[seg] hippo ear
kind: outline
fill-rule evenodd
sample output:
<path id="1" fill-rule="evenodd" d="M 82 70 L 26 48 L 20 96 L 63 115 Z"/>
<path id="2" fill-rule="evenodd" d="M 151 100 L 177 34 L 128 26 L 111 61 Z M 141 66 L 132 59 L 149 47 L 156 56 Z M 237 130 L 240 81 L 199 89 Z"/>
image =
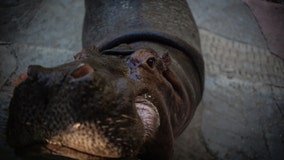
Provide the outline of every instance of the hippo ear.
<path id="1" fill-rule="evenodd" d="M 99 55 L 99 51 L 94 44 L 90 49 L 84 49 L 75 55 L 74 58 L 76 60 L 86 59 L 97 54 L 98 55 Z"/>
<path id="2" fill-rule="evenodd" d="M 162 57 L 163 65 L 163 71 L 165 71 L 169 69 L 169 67 L 168 67 L 171 63 L 171 59 L 167 51 Z"/>
<path id="3" fill-rule="evenodd" d="M 74 57 L 75 60 L 88 59 L 86 58 L 90 57 L 90 55 L 91 55 L 89 50 L 87 49 L 83 49 L 83 50 L 77 53 Z"/>
<path id="4" fill-rule="evenodd" d="M 76 79 L 79 79 L 87 76 L 94 72 L 94 70 L 90 65 L 86 64 L 80 64 L 71 74 L 72 77 Z"/>
<path id="5" fill-rule="evenodd" d="M 180 81 L 177 77 L 175 73 L 171 71 L 171 69 L 169 67 L 171 63 L 171 58 L 168 53 L 167 51 L 162 57 L 163 65 L 163 75 L 166 79 L 172 86 L 175 91 L 176 91 L 177 95 L 179 95 L 179 97 L 182 97 L 183 93 L 182 85 Z"/>

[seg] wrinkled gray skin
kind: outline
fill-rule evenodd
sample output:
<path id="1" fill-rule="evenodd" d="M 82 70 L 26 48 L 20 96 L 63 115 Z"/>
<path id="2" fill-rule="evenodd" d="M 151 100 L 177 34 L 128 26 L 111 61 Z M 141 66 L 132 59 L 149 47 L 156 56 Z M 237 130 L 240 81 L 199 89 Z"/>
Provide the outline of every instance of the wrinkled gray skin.
<path id="1" fill-rule="evenodd" d="M 111 158 L 126 159 L 171 159 L 174 138 L 178 136 L 189 123 L 202 96 L 204 73 L 197 28 L 185 1 L 91 1 L 86 1 L 86 11 L 83 35 L 83 45 L 85 49 L 75 55 L 75 61 L 52 68 L 46 68 L 39 66 L 30 66 L 26 73 L 22 74 L 17 81 L 13 97 L 10 104 L 7 128 L 7 138 L 10 145 L 15 148 L 16 153 L 26 158 L 91 159 L 107 159 Z M 168 14 L 160 15 L 159 12 Z"/>

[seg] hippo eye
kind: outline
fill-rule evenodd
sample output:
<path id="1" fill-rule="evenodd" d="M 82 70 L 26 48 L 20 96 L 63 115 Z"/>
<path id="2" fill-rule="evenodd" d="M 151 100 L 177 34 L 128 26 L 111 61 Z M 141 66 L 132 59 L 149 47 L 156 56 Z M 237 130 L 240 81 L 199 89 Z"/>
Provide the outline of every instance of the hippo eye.
<path id="1" fill-rule="evenodd" d="M 153 68 L 156 61 L 156 60 L 153 56 L 151 59 L 150 57 L 147 61 L 147 63 L 149 67 Z"/>

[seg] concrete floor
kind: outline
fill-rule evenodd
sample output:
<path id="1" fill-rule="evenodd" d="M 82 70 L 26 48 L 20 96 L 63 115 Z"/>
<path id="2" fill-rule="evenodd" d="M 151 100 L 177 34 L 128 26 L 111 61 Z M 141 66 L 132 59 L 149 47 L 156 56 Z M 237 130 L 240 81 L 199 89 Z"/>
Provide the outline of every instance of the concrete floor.
<path id="1" fill-rule="evenodd" d="M 284 159 L 284 61 L 269 53 L 264 39 L 253 16 L 247 6 L 240 0 L 202 0 L 198 1 L 188 0 L 189 5 L 197 22 L 200 32 L 203 53 L 206 65 L 206 80 L 203 101 L 199 107 L 192 122 L 185 132 L 177 140 L 174 160 L 198 159 L 206 160 L 210 159 L 233 160 L 237 159 L 280 160 Z M 0 8 L 0 110 L 0 149 L 1 159 L 17 159 L 5 141 L 4 128 L 7 117 L 7 110 L 13 89 L 12 84 L 15 76 L 25 71 L 29 64 L 39 64 L 45 66 L 54 66 L 72 60 L 74 54 L 81 50 L 81 39 L 84 10 L 84 5 L 83 1 L 68 0 L 64 1 L 50 0 L 35 1 L 31 0 L 28 4 L 20 7 L 27 8 L 23 14 L 18 9 L 14 8 L 13 15 L 6 15 L 7 10 Z"/>

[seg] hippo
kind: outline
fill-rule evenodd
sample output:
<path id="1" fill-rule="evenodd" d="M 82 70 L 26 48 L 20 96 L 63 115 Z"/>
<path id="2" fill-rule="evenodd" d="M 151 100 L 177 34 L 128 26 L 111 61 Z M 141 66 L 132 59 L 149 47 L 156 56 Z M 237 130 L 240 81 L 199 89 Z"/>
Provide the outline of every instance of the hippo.
<path id="1" fill-rule="evenodd" d="M 10 146 L 14 148 L 17 155 L 27 159 L 116 159 L 171 159 L 173 152 L 173 142 L 189 124 L 197 107 L 201 100 L 204 86 L 204 64 L 201 53 L 199 35 L 195 22 L 185 0 L 167 1 L 163 0 L 151 1 L 112 0 L 108 1 L 100 0 L 95 1 L 85 0 L 86 9 L 82 40 L 84 49 L 74 56 L 74 61 L 54 67 L 48 68 L 38 65 L 30 65 L 25 73 L 19 76 L 16 82 L 14 91 L 9 108 L 9 117 L 7 123 L 7 140 Z"/>

